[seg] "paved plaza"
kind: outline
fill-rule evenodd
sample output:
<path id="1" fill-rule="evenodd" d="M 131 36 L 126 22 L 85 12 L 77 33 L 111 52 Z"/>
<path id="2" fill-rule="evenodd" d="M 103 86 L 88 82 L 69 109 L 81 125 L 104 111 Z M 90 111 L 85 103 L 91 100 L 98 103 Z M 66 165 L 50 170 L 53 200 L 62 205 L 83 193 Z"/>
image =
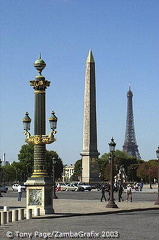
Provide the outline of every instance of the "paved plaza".
<path id="1" fill-rule="evenodd" d="M 85 225 L 90 226 L 90 230 L 91 229 L 98 229 L 98 228 L 98 224 L 101 225 L 99 228 L 100 229 L 104 228 L 104 223 L 100 224 L 100 219 L 107 219 L 107 227 L 108 225 L 108 218 L 112 219 L 112 224 L 115 223 L 117 217 L 123 218 L 124 222 L 130 215 L 134 213 L 140 217 L 144 215 L 145 211 L 150 212 L 155 211 L 156 214 L 159 214 L 159 205 L 154 205 L 154 201 L 147 199 L 143 201 L 137 201 L 129 202 L 131 201 L 125 202 L 126 201 L 120 202 L 116 201 L 118 208 L 111 209 L 106 207 L 107 202 L 100 202 L 100 199 L 89 199 L 85 200 L 77 199 L 54 199 L 53 202 L 55 213 L 41 216 L 33 216 L 33 219 L 27 220 L 23 220 L 15 222 L 9 223 L 5 225 L 0 226 L 0 240 L 7 239 L 6 234 L 9 231 L 20 231 L 25 232 L 25 229 L 28 233 L 30 228 L 31 233 L 32 232 L 37 229 L 42 232 L 46 231 L 47 228 L 49 231 L 56 226 L 56 230 L 57 229 L 62 231 L 61 224 L 63 224 L 64 229 L 78 229 L 78 219 L 82 223 L 81 229 L 85 229 Z M 7 197 L 4 193 L 0 200 L 0 206 L 2 211 L 3 206 L 9 206 L 10 209 L 17 208 L 25 208 L 26 200 L 24 196 L 21 202 L 17 201 L 16 193 L 14 191 L 14 197 Z M 143 189 L 143 192 L 136 193 L 143 196 L 152 196 L 155 200 L 157 197 L 157 189 L 148 189 Z M 89 219 L 95 223 L 95 219 L 98 219 L 99 223 L 97 224 L 96 228 L 92 224 L 92 228 L 91 227 L 91 223 L 89 223 Z M 29 239 L 29 236 L 22 236 L 20 237 L 15 237 L 12 239 Z M 118 229 L 116 225 L 114 226 L 109 224 L 110 229 Z M 36 236 L 38 237 L 32 239 L 44 239 L 44 236 L 40 237 Z M 67 193 L 69 194 L 73 196 L 76 193 Z M 101 195 L 100 191 L 98 195 L 98 196 L 102 196 Z M 59 193 L 61 197 L 63 193 Z M 139 222 L 139 218 L 135 220 Z M 87 221 L 84 225 L 83 221 Z M 148 223 L 147 227 L 151 227 Z M 71 227 L 69 223 L 73 224 Z M 129 238 L 137 240 L 135 238 Z M 90 192 L 88 192 L 89 197 Z M 69 239 L 68 237 L 64 239 Z M 138 238 L 141 240 L 143 238 Z"/>
<path id="2" fill-rule="evenodd" d="M 154 209 L 159 208 L 159 206 L 158 205 L 154 205 L 154 201 L 147 201 L 147 198 L 142 201 L 137 201 L 129 202 L 131 201 L 125 202 L 126 201 L 120 202 L 116 201 L 118 208 L 107 208 L 105 207 L 108 202 L 100 202 L 100 191 L 99 193 L 99 199 L 92 200 L 90 199 L 85 200 L 75 199 L 53 199 L 53 206 L 55 213 L 50 215 L 51 214 L 47 215 L 39 216 L 40 218 L 47 217 L 57 217 L 62 215 L 65 216 L 71 215 L 92 214 L 98 214 L 98 213 L 102 214 L 116 212 L 127 211 L 131 211 L 147 209 Z M 8 197 L 3 194 L 3 196 L 0 200 L 0 206 L 2 211 L 3 206 L 8 206 L 10 209 L 15 208 L 25 208 L 26 202 L 26 198 L 22 198 L 22 201 L 17 201 L 17 197 Z M 157 199 L 157 187 L 150 189 L 149 189 L 147 185 L 143 190 L 142 192 L 138 192 L 138 194 L 148 193 L 152 195 L 154 195 L 155 193 L 154 199 Z M 123 193 L 124 197 L 126 193 Z"/>

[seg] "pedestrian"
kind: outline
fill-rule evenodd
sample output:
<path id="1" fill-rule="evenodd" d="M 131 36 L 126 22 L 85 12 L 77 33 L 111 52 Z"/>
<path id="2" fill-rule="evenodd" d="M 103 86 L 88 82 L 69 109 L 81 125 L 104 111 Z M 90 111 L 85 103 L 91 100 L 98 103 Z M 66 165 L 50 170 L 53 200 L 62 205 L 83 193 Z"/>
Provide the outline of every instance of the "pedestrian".
<path id="1" fill-rule="evenodd" d="M 21 201 L 22 195 L 22 186 L 20 185 L 19 184 L 17 190 L 18 188 L 18 201 Z"/>
<path id="2" fill-rule="evenodd" d="M 3 197 L 1 193 L 1 190 L 0 193 L 0 197 Z"/>
<path id="3" fill-rule="evenodd" d="M 127 186 L 127 193 L 126 191 L 127 195 L 126 201 L 128 201 L 128 200 L 130 196 L 130 200 L 132 203 L 132 188 L 130 184 Z"/>
<path id="4" fill-rule="evenodd" d="M 141 181 L 139 184 L 139 191 L 142 191 L 143 185 L 143 183 Z"/>
<path id="5" fill-rule="evenodd" d="M 108 202 L 110 199 L 110 183 L 108 183 L 110 182 L 106 183 L 105 187 L 105 191 L 108 192 L 109 197 L 108 198 Z"/>
<path id="6" fill-rule="evenodd" d="M 105 186 L 103 184 L 102 188 L 102 192 L 101 203 L 103 199 L 103 197 L 106 202 L 105 191 Z"/>
<path id="7" fill-rule="evenodd" d="M 120 183 L 118 190 L 118 200 L 120 203 L 122 199 L 123 187 Z"/>

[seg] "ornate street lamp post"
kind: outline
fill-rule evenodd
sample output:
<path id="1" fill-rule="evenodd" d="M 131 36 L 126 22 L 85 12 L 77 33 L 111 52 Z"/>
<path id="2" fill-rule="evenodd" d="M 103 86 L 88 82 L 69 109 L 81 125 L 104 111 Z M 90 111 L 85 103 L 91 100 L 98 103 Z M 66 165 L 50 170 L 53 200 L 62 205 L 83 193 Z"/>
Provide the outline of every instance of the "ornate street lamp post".
<path id="1" fill-rule="evenodd" d="M 156 153 L 158 160 L 158 197 L 155 203 L 155 205 L 159 205 L 159 146 L 157 150 L 156 149 Z"/>
<path id="2" fill-rule="evenodd" d="M 52 178 L 49 177 L 46 168 L 46 144 L 52 144 L 55 140 L 54 135 L 56 132 L 55 130 L 57 126 L 57 118 L 52 110 L 49 120 L 51 131 L 47 136 L 45 132 L 46 125 L 45 120 L 46 115 L 45 108 L 45 92 L 46 88 L 50 86 L 50 82 L 46 80 L 44 76 L 41 74 L 46 65 L 46 64 L 40 56 L 38 60 L 35 61 L 34 66 L 40 74 L 34 78 L 36 79 L 29 82 L 32 87 L 33 85 L 35 99 L 34 112 L 34 135 L 31 135 L 29 131 L 30 129 L 31 117 L 30 119 L 29 115 L 27 111 L 23 119 L 23 123 L 26 137 L 25 141 L 29 144 L 34 144 L 34 169 L 32 174 L 30 178 L 29 177 L 25 184 L 27 187 L 27 204 L 26 208 L 28 209 L 33 208 L 31 209 L 40 208 L 41 214 L 54 213 L 53 204 L 53 183 Z"/>
<path id="3" fill-rule="evenodd" d="M 53 168 L 52 169 L 53 183 L 54 184 L 53 187 L 53 197 L 54 199 L 58 199 L 57 195 L 56 194 L 56 189 L 55 176 L 55 166 L 56 162 L 57 162 L 55 157 L 53 157 L 52 160 L 52 164 Z"/>
<path id="4" fill-rule="evenodd" d="M 113 167 L 114 163 L 114 155 L 116 143 L 115 143 L 113 138 L 112 137 L 110 144 L 109 142 L 109 146 L 111 157 L 111 179 L 110 194 L 110 198 L 108 204 L 107 203 L 106 208 L 117 208 L 119 207 L 115 204 L 114 197 L 113 187 L 114 185 L 114 168 L 113 170 L 114 166 Z"/>

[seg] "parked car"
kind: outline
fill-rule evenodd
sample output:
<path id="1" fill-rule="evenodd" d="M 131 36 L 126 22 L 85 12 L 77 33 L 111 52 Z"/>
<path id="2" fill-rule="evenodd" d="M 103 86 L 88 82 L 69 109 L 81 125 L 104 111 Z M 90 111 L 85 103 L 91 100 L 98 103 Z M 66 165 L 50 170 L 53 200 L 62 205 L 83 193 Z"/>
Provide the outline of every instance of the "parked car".
<path id="1" fill-rule="evenodd" d="M 56 186 L 57 191 L 65 191 L 66 189 L 66 184 L 64 183 L 57 183 L 57 188 Z"/>
<path id="2" fill-rule="evenodd" d="M 13 192 L 15 189 L 17 191 L 18 190 L 18 186 L 21 184 L 13 184 L 12 187 Z M 25 189 L 27 188 L 23 185 L 21 185 L 23 191 L 27 190 Z"/>
<path id="3" fill-rule="evenodd" d="M 78 187 L 73 184 L 66 184 L 66 189 L 64 190 L 69 191 L 78 191 Z"/>
<path id="4" fill-rule="evenodd" d="M 8 189 L 8 188 L 2 185 L 0 185 L 0 192 L 7 193 Z"/>
<path id="5" fill-rule="evenodd" d="M 84 189 L 84 192 L 86 190 L 91 191 L 92 189 L 91 185 L 84 183 L 78 183 L 78 185 L 77 186 Z"/>
<path id="6" fill-rule="evenodd" d="M 74 183 L 74 187 L 75 186 L 79 189 L 76 191 L 84 191 L 84 188 L 77 183 Z"/>

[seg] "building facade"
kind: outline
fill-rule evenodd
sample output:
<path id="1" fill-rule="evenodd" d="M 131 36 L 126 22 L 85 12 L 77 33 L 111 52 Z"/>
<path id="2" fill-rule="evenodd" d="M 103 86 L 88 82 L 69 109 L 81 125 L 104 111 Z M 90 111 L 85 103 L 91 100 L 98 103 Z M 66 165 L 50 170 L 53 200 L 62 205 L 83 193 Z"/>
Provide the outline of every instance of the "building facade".
<path id="1" fill-rule="evenodd" d="M 70 182 L 71 176 L 73 175 L 74 171 L 74 165 L 72 164 L 68 165 L 65 165 L 63 169 L 63 174 L 62 179 L 63 177 L 63 182 Z"/>

